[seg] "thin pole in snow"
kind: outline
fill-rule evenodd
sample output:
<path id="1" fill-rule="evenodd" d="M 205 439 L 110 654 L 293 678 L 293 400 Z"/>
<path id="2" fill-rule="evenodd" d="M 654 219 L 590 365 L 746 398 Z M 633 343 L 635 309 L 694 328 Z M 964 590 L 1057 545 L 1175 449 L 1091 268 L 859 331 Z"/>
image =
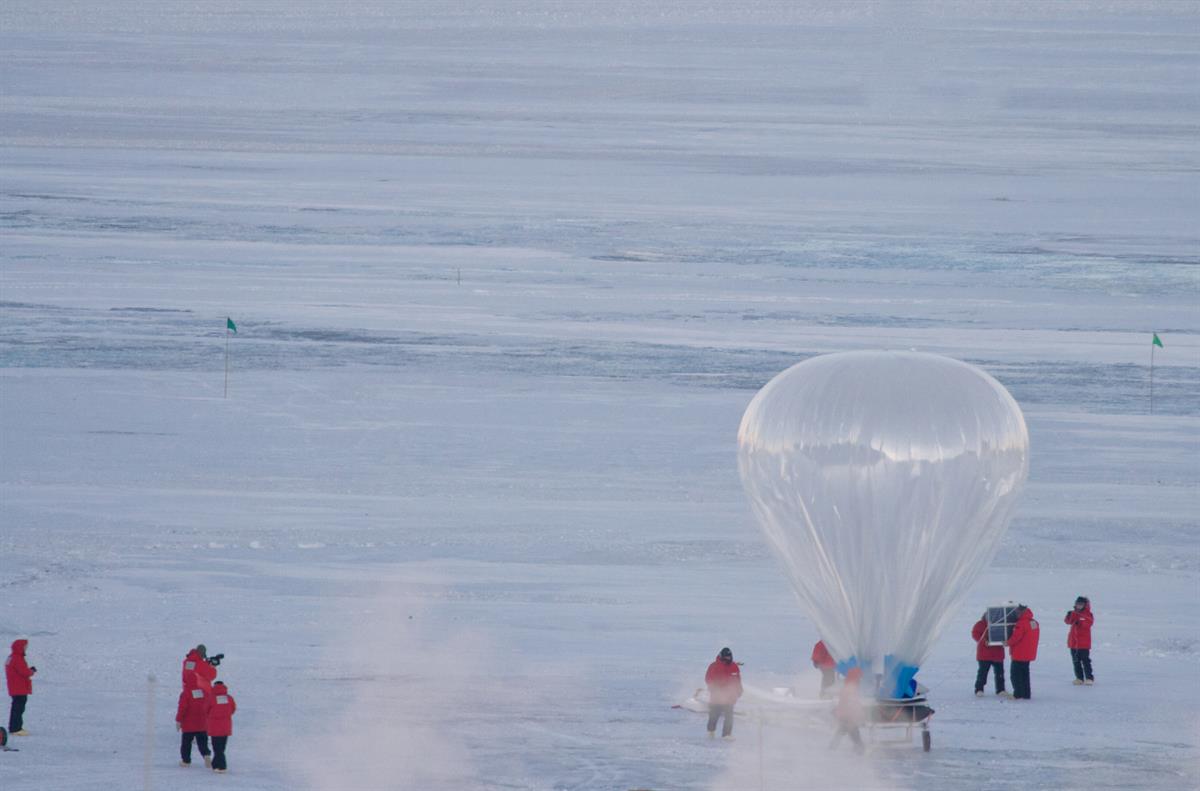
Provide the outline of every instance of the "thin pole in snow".
<path id="1" fill-rule="evenodd" d="M 229 345 L 230 331 L 227 324 L 226 331 L 225 364 L 224 398 L 227 398 L 228 390 L 229 360 Z"/>
<path id="2" fill-rule="evenodd" d="M 150 673 L 147 678 L 146 717 L 146 730 L 144 760 L 144 791 L 152 791 L 153 781 L 152 772 L 154 745 L 154 721 L 156 678 L 154 674 Z"/>
<path id="3" fill-rule="evenodd" d="M 457 268 L 457 284 L 461 286 L 461 268 Z"/>
<path id="4" fill-rule="evenodd" d="M 1154 362 L 1154 354 L 1155 344 L 1152 339 L 1151 348 L 1150 375 L 1150 414 L 1154 414 L 1154 393 L 1153 384 Z M 1152 337 L 1157 338 L 1156 332 Z"/>
<path id="5" fill-rule="evenodd" d="M 758 752 L 760 779 L 760 791 L 765 791 L 764 756 L 764 745 L 763 743 L 764 729 L 761 710 L 758 717 Z"/>

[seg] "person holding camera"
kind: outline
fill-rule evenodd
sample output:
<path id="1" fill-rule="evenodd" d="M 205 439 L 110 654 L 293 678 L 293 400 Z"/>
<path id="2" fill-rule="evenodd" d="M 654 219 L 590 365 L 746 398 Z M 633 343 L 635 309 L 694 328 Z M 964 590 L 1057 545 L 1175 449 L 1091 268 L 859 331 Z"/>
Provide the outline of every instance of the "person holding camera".
<path id="1" fill-rule="evenodd" d="M 224 657 L 224 653 L 208 658 L 205 644 L 199 644 L 188 653 L 184 660 L 182 668 L 182 682 L 186 689 L 190 674 L 195 673 L 198 678 L 198 683 L 201 688 L 211 693 L 212 683 L 217 675 L 217 668 Z"/>
<path id="2" fill-rule="evenodd" d="M 25 654 L 28 643 L 28 639 L 17 639 L 12 643 L 11 652 L 6 661 L 5 665 L 7 689 L 12 700 L 9 721 L 9 733 L 18 736 L 26 736 L 30 734 L 23 728 L 23 717 L 28 697 L 32 692 L 32 678 L 37 672 L 37 667 L 28 665 Z"/>

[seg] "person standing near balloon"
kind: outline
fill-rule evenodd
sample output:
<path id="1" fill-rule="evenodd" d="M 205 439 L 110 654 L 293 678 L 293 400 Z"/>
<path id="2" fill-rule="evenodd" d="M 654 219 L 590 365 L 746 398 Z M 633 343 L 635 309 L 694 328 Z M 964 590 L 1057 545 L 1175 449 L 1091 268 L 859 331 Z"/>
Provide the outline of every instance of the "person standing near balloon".
<path id="1" fill-rule="evenodd" d="M 1040 633 L 1038 622 L 1033 617 L 1032 610 L 1023 604 L 1018 606 L 1018 618 L 1008 642 L 1011 661 L 1010 673 L 1013 687 L 1014 699 L 1031 699 L 1030 663 L 1036 659 Z"/>
<path id="2" fill-rule="evenodd" d="M 1005 688 L 1004 666 L 1005 654 L 1003 645 L 990 645 L 987 638 L 988 625 L 986 611 L 972 629 L 972 636 L 976 643 L 976 656 L 978 667 L 974 690 L 977 697 L 983 697 L 989 669 L 993 675 L 995 695 L 1005 697 L 1011 697 Z"/>
<path id="3" fill-rule="evenodd" d="M 734 705 L 743 692 L 739 665 L 733 661 L 733 656 L 730 648 L 724 647 L 706 671 L 705 681 L 709 692 L 709 715 L 707 730 L 709 738 L 713 738 L 718 720 L 723 716 L 724 720 L 722 731 L 722 738 L 732 739 L 733 717 Z"/>
<path id="4" fill-rule="evenodd" d="M 824 698 L 831 696 L 831 690 L 836 680 L 836 663 L 823 641 L 819 640 L 815 645 L 812 652 L 811 659 L 813 666 L 821 672 L 822 676 L 819 697 Z"/>
<path id="5" fill-rule="evenodd" d="M 856 752 L 862 754 L 866 749 L 859 730 L 866 720 L 866 713 L 861 700 L 860 689 L 862 670 L 858 666 L 848 670 L 843 686 L 840 692 L 835 712 L 837 727 L 829 749 L 835 748 L 843 735 L 849 735 Z"/>
<path id="6" fill-rule="evenodd" d="M 28 696 L 32 694 L 32 678 L 37 672 L 37 668 L 28 664 L 26 660 L 26 651 L 28 640 L 23 638 L 13 641 L 11 648 L 11 653 L 7 658 L 5 664 L 6 682 L 11 701 L 9 724 L 9 733 L 18 736 L 25 736 L 29 735 L 23 726 L 23 717 L 27 702 Z"/>
<path id="7" fill-rule="evenodd" d="M 1068 634 L 1068 644 L 1074 668 L 1075 679 L 1073 683 L 1077 685 L 1093 685 L 1094 681 L 1090 657 L 1091 639 L 1091 629 L 1094 622 L 1094 616 L 1091 611 L 1090 601 L 1087 597 L 1079 596 L 1075 601 L 1073 609 L 1066 614 L 1064 622 L 1070 626 Z"/>

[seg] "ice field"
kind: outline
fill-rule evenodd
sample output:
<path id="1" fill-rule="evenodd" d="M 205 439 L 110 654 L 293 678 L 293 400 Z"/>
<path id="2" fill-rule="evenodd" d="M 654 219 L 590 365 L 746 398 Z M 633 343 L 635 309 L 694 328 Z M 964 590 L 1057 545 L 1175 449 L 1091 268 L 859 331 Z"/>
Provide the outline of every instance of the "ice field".
<path id="1" fill-rule="evenodd" d="M 1200 787 L 1200 208 L 1200 13 L 1189 4 L 990 5 L 612 3 L 596 9 L 549 0 L 498 4 L 248 4 L 4 3 L 0 13 L 0 651 L 23 635 L 38 671 L 17 752 L 0 753 L 0 788 L 53 791 L 116 788 L 350 791 L 358 789 L 1179 789 Z M 1004 383 L 1024 410 L 1032 448 L 1030 479 L 999 554 L 937 644 L 918 678 L 933 691 L 933 749 L 882 747 L 863 759 L 827 750 L 828 728 L 738 723 L 735 742 L 707 741 L 702 717 L 670 708 L 693 692 L 719 648 L 731 645 L 748 686 L 817 692 L 808 656 L 817 637 L 755 525 L 737 474 L 736 429 L 750 398 L 778 371 L 818 353 L 878 348 L 933 351 L 975 363 Z M 226 777 L 179 765 L 174 719 L 180 660 L 197 641 L 228 655 L 220 671 L 238 702 Z M 972 624 L 989 602 L 1026 601 L 1043 626 L 1030 703 L 975 699 Z M 1062 617 L 1080 593 L 1094 602 L 1096 687 L 1074 688 Z M 223 398 L 227 315 L 237 323 Z M 1150 413 L 1151 332 L 1159 333 Z"/>

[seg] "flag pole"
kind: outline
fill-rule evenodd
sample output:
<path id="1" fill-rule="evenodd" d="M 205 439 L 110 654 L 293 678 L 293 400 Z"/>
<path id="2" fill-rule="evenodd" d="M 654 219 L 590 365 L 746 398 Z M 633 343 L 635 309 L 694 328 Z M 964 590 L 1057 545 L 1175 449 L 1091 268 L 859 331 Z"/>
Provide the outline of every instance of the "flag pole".
<path id="1" fill-rule="evenodd" d="M 228 390 L 229 358 L 229 345 L 230 331 L 227 323 L 226 332 L 225 363 L 225 369 L 224 392 L 223 398 L 227 398 Z"/>
<path id="2" fill-rule="evenodd" d="M 1154 356 L 1155 340 L 1157 339 L 1157 335 L 1155 332 L 1152 337 L 1151 349 L 1150 372 L 1150 414 L 1153 415 L 1154 411 L 1154 393 L 1153 384 L 1154 362 Z"/>
<path id="3" fill-rule="evenodd" d="M 145 739 L 143 785 L 145 791 L 152 791 L 153 783 L 153 776 L 152 772 L 154 749 L 154 725 L 155 703 L 156 676 L 151 672 L 147 678 L 146 715 L 146 735 Z"/>

